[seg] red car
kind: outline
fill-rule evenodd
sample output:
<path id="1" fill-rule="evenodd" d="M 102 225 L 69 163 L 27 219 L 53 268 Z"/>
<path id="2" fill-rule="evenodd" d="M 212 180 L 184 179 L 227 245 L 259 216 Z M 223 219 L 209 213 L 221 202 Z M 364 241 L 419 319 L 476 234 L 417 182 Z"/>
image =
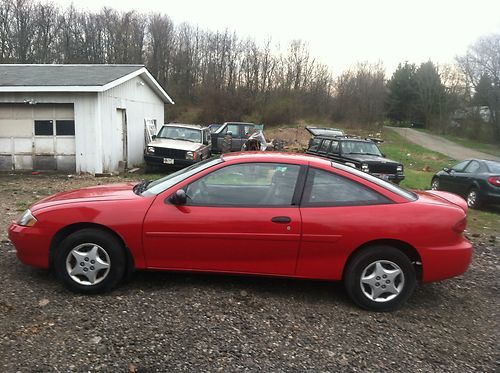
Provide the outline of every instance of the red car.
<path id="1" fill-rule="evenodd" d="M 471 261 L 472 245 L 463 235 L 466 224 L 467 204 L 462 198 L 446 192 L 436 191 L 414 193 L 353 168 L 313 156 L 275 153 L 242 153 L 212 158 L 152 182 L 100 186 L 59 193 L 39 201 L 9 227 L 9 236 L 16 248 L 18 257 L 25 264 L 54 270 L 62 282 L 71 290 L 84 293 L 98 293 L 111 290 L 133 269 L 145 269 L 211 272 L 279 276 L 310 279 L 343 280 L 349 295 L 355 303 L 364 308 L 382 311 L 395 309 L 409 298 L 418 282 L 426 283 L 456 276 L 466 271 Z"/>

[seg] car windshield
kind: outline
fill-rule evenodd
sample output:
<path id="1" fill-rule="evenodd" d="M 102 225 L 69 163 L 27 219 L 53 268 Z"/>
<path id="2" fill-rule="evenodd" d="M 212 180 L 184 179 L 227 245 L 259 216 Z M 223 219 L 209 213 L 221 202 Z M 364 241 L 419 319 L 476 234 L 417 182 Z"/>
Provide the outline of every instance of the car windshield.
<path id="1" fill-rule="evenodd" d="M 387 181 L 381 179 L 372 175 L 357 169 L 335 162 L 331 162 L 332 167 L 333 167 L 349 172 L 365 179 L 398 195 L 410 201 L 414 201 L 418 199 L 418 195 L 397 185 Z"/>
<path id="2" fill-rule="evenodd" d="M 369 155 L 382 156 L 382 155 L 376 144 L 370 142 L 354 141 L 343 141 L 341 147 L 342 145 L 342 154 L 364 154 Z"/>
<path id="3" fill-rule="evenodd" d="M 217 158 L 211 158 L 192 165 L 188 167 L 168 175 L 160 179 L 150 182 L 145 190 L 142 194 L 146 196 L 151 195 L 156 195 L 186 179 L 195 174 L 222 162 L 221 156 Z"/>
<path id="4" fill-rule="evenodd" d="M 162 138 L 178 140 L 182 140 L 200 143 L 202 142 L 201 130 L 193 128 L 180 127 L 168 126 L 164 126 L 159 132 L 156 137 L 158 138 Z"/>
<path id="5" fill-rule="evenodd" d="M 491 173 L 500 173 L 500 162 L 490 161 L 485 161 L 486 164 Z"/>

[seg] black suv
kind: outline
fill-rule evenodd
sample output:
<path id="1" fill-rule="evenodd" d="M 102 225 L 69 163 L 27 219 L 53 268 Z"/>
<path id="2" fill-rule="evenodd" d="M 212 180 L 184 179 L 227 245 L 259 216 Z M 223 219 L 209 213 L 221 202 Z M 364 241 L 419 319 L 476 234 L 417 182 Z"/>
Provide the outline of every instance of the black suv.
<path id="1" fill-rule="evenodd" d="M 309 127 L 306 129 L 314 136 L 310 141 L 306 153 L 321 156 L 356 168 L 385 180 L 388 180 L 398 184 L 404 179 L 403 166 L 401 163 L 385 158 L 385 155 L 379 149 L 374 139 L 365 139 L 357 137 L 345 136 L 334 136 L 321 134 L 313 128 Z"/>

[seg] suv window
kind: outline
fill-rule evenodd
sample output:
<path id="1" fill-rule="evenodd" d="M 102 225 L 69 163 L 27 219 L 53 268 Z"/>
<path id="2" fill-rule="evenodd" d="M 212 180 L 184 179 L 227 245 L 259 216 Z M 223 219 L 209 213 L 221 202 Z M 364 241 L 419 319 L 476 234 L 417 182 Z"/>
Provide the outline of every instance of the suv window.
<path id="1" fill-rule="evenodd" d="M 329 153 L 338 153 L 339 151 L 339 142 L 334 140 L 333 140 L 331 144 L 331 147 Z"/>
<path id="2" fill-rule="evenodd" d="M 306 182 L 302 204 L 304 206 L 337 206 L 360 205 L 368 205 L 390 203 L 390 201 L 385 197 L 363 185 L 343 177 L 320 169 L 310 168 Z"/>
<path id="3" fill-rule="evenodd" d="M 191 183 L 186 189 L 186 193 L 189 197 L 187 203 L 189 205 L 244 206 L 248 207 L 257 206 L 287 206 L 291 205 L 300 168 L 298 165 L 271 163 L 244 163 L 225 167 L 217 170 Z"/>
<path id="4" fill-rule="evenodd" d="M 317 151 L 321 140 L 320 138 L 314 138 L 311 142 L 308 150 L 311 151 Z"/>
<path id="5" fill-rule="evenodd" d="M 380 151 L 375 143 L 358 141 L 342 141 L 342 153 L 347 154 L 363 154 L 381 156 L 381 152 Z"/>
<path id="6" fill-rule="evenodd" d="M 320 147 L 319 152 L 323 153 L 327 153 L 328 150 L 330 146 L 331 142 L 331 140 L 323 140 L 323 142 Z"/>

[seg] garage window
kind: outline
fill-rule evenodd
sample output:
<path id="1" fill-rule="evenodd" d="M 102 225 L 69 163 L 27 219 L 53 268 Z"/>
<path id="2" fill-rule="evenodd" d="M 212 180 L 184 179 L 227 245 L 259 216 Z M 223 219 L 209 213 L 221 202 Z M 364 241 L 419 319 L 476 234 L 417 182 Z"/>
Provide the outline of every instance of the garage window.
<path id="1" fill-rule="evenodd" d="M 74 120 L 57 120 L 56 123 L 56 135 L 59 136 L 74 136 L 75 134 L 75 127 Z"/>
<path id="2" fill-rule="evenodd" d="M 53 134 L 53 121 L 51 120 L 35 120 L 35 136 L 52 136 Z"/>

